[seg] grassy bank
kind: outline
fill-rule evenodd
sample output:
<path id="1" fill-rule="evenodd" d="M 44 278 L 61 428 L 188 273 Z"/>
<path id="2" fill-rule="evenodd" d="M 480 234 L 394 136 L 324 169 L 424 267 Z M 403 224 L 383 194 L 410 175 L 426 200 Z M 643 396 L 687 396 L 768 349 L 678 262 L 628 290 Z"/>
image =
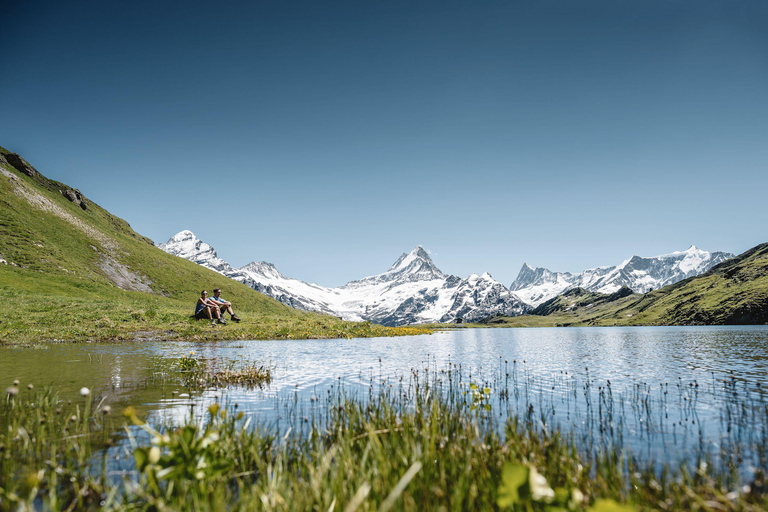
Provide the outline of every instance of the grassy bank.
<path id="1" fill-rule="evenodd" d="M 742 482 L 732 468 L 703 465 L 662 468 L 642 464 L 616 450 L 581 453 L 569 434 L 547 429 L 533 417 L 511 417 L 499 426 L 494 412 L 499 396 L 509 395 L 510 389 L 491 390 L 465 381 L 455 368 L 433 374 L 415 373 L 406 384 L 387 386 L 360 397 L 337 389 L 304 414 L 290 414 L 281 428 L 256 423 L 234 407 L 209 406 L 203 423 L 193 420 L 175 426 L 147 425 L 131 407 L 121 413 L 107 409 L 89 396 L 66 403 L 50 391 L 12 387 L 0 404 L 0 511 L 34 507 L 52 510 L 396 510 L 589 510 L 597 512 L 640 510 L 764 511 L 768 505 L 762 467 L 752 482 Z"/>
<path id="2" fill-rule="evenodd" d="M 391 328 L 365 322 L 346 322 L 331 316 L 294 310 L 289 308 L 274 310 L 256 306 L 235 309 L 243 321 L 212 327 L 209 321 L 197 321 L 191 317 L 192 307 L 189 301 L 176 301 L 137 292 L 128 292 L 116 289 L 91 294 L 84 288 L 74 288 L 71 294 L 62 290 L 40 289 L 33 293 L 13 287 L 0 287 L 0 292 L 21 314 L 8 316 L 0 321 L 0 345 L 25 345 L 44 342 L 113 341 L 130 340 L 188 340 L 193 341 L 247 339 L 310 339 L 399 336 L 431 333 L 429 329 L 418 327 L 405 327 Z"/>
<path id="3" fill-rule="evenodd" d="M 422 329 L 391 329 L 358 322 L 344 322 L 334 317 L 294 310 L 242 284 L 189 261 L 170 255 L 155 247 L 152 241 L 133 231 L 127 222 L 111 214 L 84 196 L 80 205 L 66 197 L 74 191 L 68 185 L 49 179 L 35 171 L 22 172 L 6 161 L 7 150 L 0 148 L 0 289 L 7 311 L 0 320 L 0 344 L 23 344 L 36 342 L 141 339 L 177 339 L 200 340 L 288 338 L 341 338 L 402 335 L 427 332 Z M 233 303 L 243 322 L 211 329 L 210 323 L 190 319 L 194 304 L 203 288 L 209 291 L 216 287 L 222 288 L 225 297 Z"/>

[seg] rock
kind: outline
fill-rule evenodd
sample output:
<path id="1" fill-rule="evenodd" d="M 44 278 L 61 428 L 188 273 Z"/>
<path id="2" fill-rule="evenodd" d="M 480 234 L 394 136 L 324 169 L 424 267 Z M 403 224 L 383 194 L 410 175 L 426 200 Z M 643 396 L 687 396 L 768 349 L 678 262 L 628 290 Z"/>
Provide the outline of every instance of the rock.
<path id="1" fill-rule="evenodd" d="M 40 173 L 25 160 L 16 153 L 9 153 L 5 155 L 5 160 L 15 168 L 29 177 L 34 177 Z"/>
<path id="2" fill-rule="evenodd" d="M 79 190 L 75 189 L 68 189 L 62 192 L 62 193 L 67 199 L 81 207 L 83 210 L 87 210 L 87 204 L 84 197 Z"/>

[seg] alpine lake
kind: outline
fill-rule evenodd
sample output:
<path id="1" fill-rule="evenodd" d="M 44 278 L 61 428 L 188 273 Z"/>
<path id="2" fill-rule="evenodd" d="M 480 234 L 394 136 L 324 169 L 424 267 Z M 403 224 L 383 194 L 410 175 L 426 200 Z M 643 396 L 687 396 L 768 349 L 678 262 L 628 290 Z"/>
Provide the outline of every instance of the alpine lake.
<path id="1" fill-rule="evenodd" d="M 333 510 L 339 498 L 344 509 L 482 509 L 623 511 L 633 510 L 765 510 L 764 476 L 768 471 L 768 326 L 661 327 L 457 329 L 401 338 L 203 342 L 147 342 L 50 344 L 22 348 L 0 347 L 0 384 L 7 387 L 0 412 L 7 431 L 0 435 L 0 509 L 102 509 L 117 510 L 198 509 Z M 259 378 L 222 378 L 246 374 Z"/>
<path id="2" fill-rule="evenodd" d="M 295 425 L 321 425 L 337 394 L 361 400 L 387 388 L 405 396 L 422 381 L 447 390 L 447 381 L 467 395 L 467 407 L 472 407 L 472 393 L 484 389 L 478 413 L 494 424 L 513 416 L 530 421 L 542 429 L 557 429 L 572 436 L 579 451 L 617 449 L 636 458 L 660 464 L 694 463 L 703 457 L 715 463 L 735 465 L 745 478 L 766 465 L 765 455 L 768 433 L 768 326 L 738 326 L 734 327 L 646 327 L 498 329 L 459 329 L 418 336 L 396 338 L 211 342 L 144 342 L 53 344 L 27 348 L 0 348 L 0 382 L 4 387 L 17 379 L 23 393 L 29 383 L 37 389 L 52 385 L 64 399 L 76 400 L 80 389 L 86 387 L 103 403 L 116 410 L 132 405 L 149 424 L 172 425 L 194 418 L 204 421 L 209 406 L 215 403 L 242 411 L 253 425 L 268 426 L 279 433 Z M 182 359 L 194 359 L 212 370 L 262 364 L 271 369 L 271 381 L 258 385 L 184 385 L 171 377 Z"/>

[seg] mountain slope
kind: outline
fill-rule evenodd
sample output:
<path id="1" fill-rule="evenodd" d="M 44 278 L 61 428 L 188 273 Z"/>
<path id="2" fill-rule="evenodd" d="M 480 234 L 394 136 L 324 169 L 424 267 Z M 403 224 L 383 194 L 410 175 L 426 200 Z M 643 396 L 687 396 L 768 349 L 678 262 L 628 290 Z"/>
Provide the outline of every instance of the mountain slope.
<path id="1" fill-rule="evenodd" d="M 644 293 L 703 273 L 718 264 L 735 256 L 725 252 L 708 252 L 691 245 L 687 250 L 653 257 L 644 257 L 634 256 L 615 266 L 592 268 L 577 274 L 552 272 L 544 268 L 533 268 L 526 263 L 510 287 L 512 291 L 527 303 L 537 306 L 569 289 L 582 288 L 589 291 L 610 294 L 625 286 L 639 293 Z"/>
<path id="2" fill-rule="evenodd" d="M 759 324 L 768 323 L 768 243 L 757 246 L 736 257 L 718 265 L 702 275 L 679 282 L 646 295 L 630 307 L 626 314 L 632 314 L 631 323 L 661 323 L 673 325 L 714 325 L 737 324 Z"/>
<path id="3" fill-rule="evenodd" d="M 531 315 L 545 316 L 557 313 L 563 313 L 580 310 L 581 308 L 586 309 L 598 308 L 602 305 L 614 302 L 633 295 L 635 299 L 639 298 L 639 294 L 633 294 L 632 290 L 627 287 L 623 287 L 612 294 L 607 294 L 596 292 L 590 292 L 582 288 L 573 288 L 558 296 L 547 301 L 531 311 Z"/>
<path id="4" fill-rule="evenodd" d="M 218 256 L 211 246 L 196 238 L 191 231 L 182 231 L 158 247 L 170 253 L 190 260 L 224 274 L 297 309 L 330 313 L 348 320 L 367 320 L 383 325 L 394 326 L 408 324 L 453 322 L 456 318 L 472 321 L 497 313 L 512 315 L 524 313 L 528 308 L 521 300 L 486 273 L 481 276 L 474 274 L 465 279 L 445 274 L 438 269 L 426 251 L 420 245 L 407 253 L 403 253 L 386 272 L 350 282 L 338 288 L 329 288 L 282 276 L 272 264 L 265 262 L 253 262 L 241 268 L 233 268 Z"/>
<path id="5" fill-rule="evenodd" d="M 294 310 L 240 283 L 226 279 L 217 273 L 159 250 L 150 240 L 134 232 L 127 222 L 114 216 L 91 201 L 78 190 L 45 177 L 21 157 L 0 147 L 0 294 L 14 305 L 14 311 L 0 319 L 0 343 L 66 339 L 73 340 L 135 338 L 137 332 L 153 331 L 155 337 L 196 339 L 247 337 L 335 337 L 361 333 L 368 328 Z M 202 322 L 191 322 L 189 318 L 201 290 L 218 286 L 225 289 L 225 296 L 235 304 L 245 320 L 242 324 L 217 330 Z"/>
<path id="6" fill-rule="evenodd" d="M 719 264 L 703 274 L 683 280 L 643 295 L 633 294 L 620 297 L 590 293 L 583 290 L 571 290 L 539 306 L 532 314 L 511 318 L 498 317 L 486 319 L 486 323 L 502 326 L 558 326 L 603 325 L 748 325 L 768 323 L 768 243 L 757 246 L 740 255 Z"/>

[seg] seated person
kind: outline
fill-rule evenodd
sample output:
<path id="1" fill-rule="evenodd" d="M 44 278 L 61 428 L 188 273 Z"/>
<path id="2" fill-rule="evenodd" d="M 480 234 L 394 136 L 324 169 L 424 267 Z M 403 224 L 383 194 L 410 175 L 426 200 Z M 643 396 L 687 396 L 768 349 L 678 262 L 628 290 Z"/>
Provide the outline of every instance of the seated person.
<path id="1" fill-rule="evenodd" d="M 220 307 L 220 313 L 228 312 L 231 316 L 231 320 L 236 322 L 240 322 L 242 320 L 234 314 L 232 308 L 232 304 L 221 297 L 221 289 L 216 288 L 213 290 L 214 294 L 211 300 L 217 303 Z"/>
<path id="2" fill-rule="evenodd" d="M 211 321 L 212 325 L 215 325 L 217 321 L 222 324 L 227 323 L 221 316 L 221 312 L 218 304 L 207 297 L 207 291 L 202 291 L 201 296 L 196 303 L 195 312 L 195 318 L 199 320 L 200 319 L 206 318 Z"/>

